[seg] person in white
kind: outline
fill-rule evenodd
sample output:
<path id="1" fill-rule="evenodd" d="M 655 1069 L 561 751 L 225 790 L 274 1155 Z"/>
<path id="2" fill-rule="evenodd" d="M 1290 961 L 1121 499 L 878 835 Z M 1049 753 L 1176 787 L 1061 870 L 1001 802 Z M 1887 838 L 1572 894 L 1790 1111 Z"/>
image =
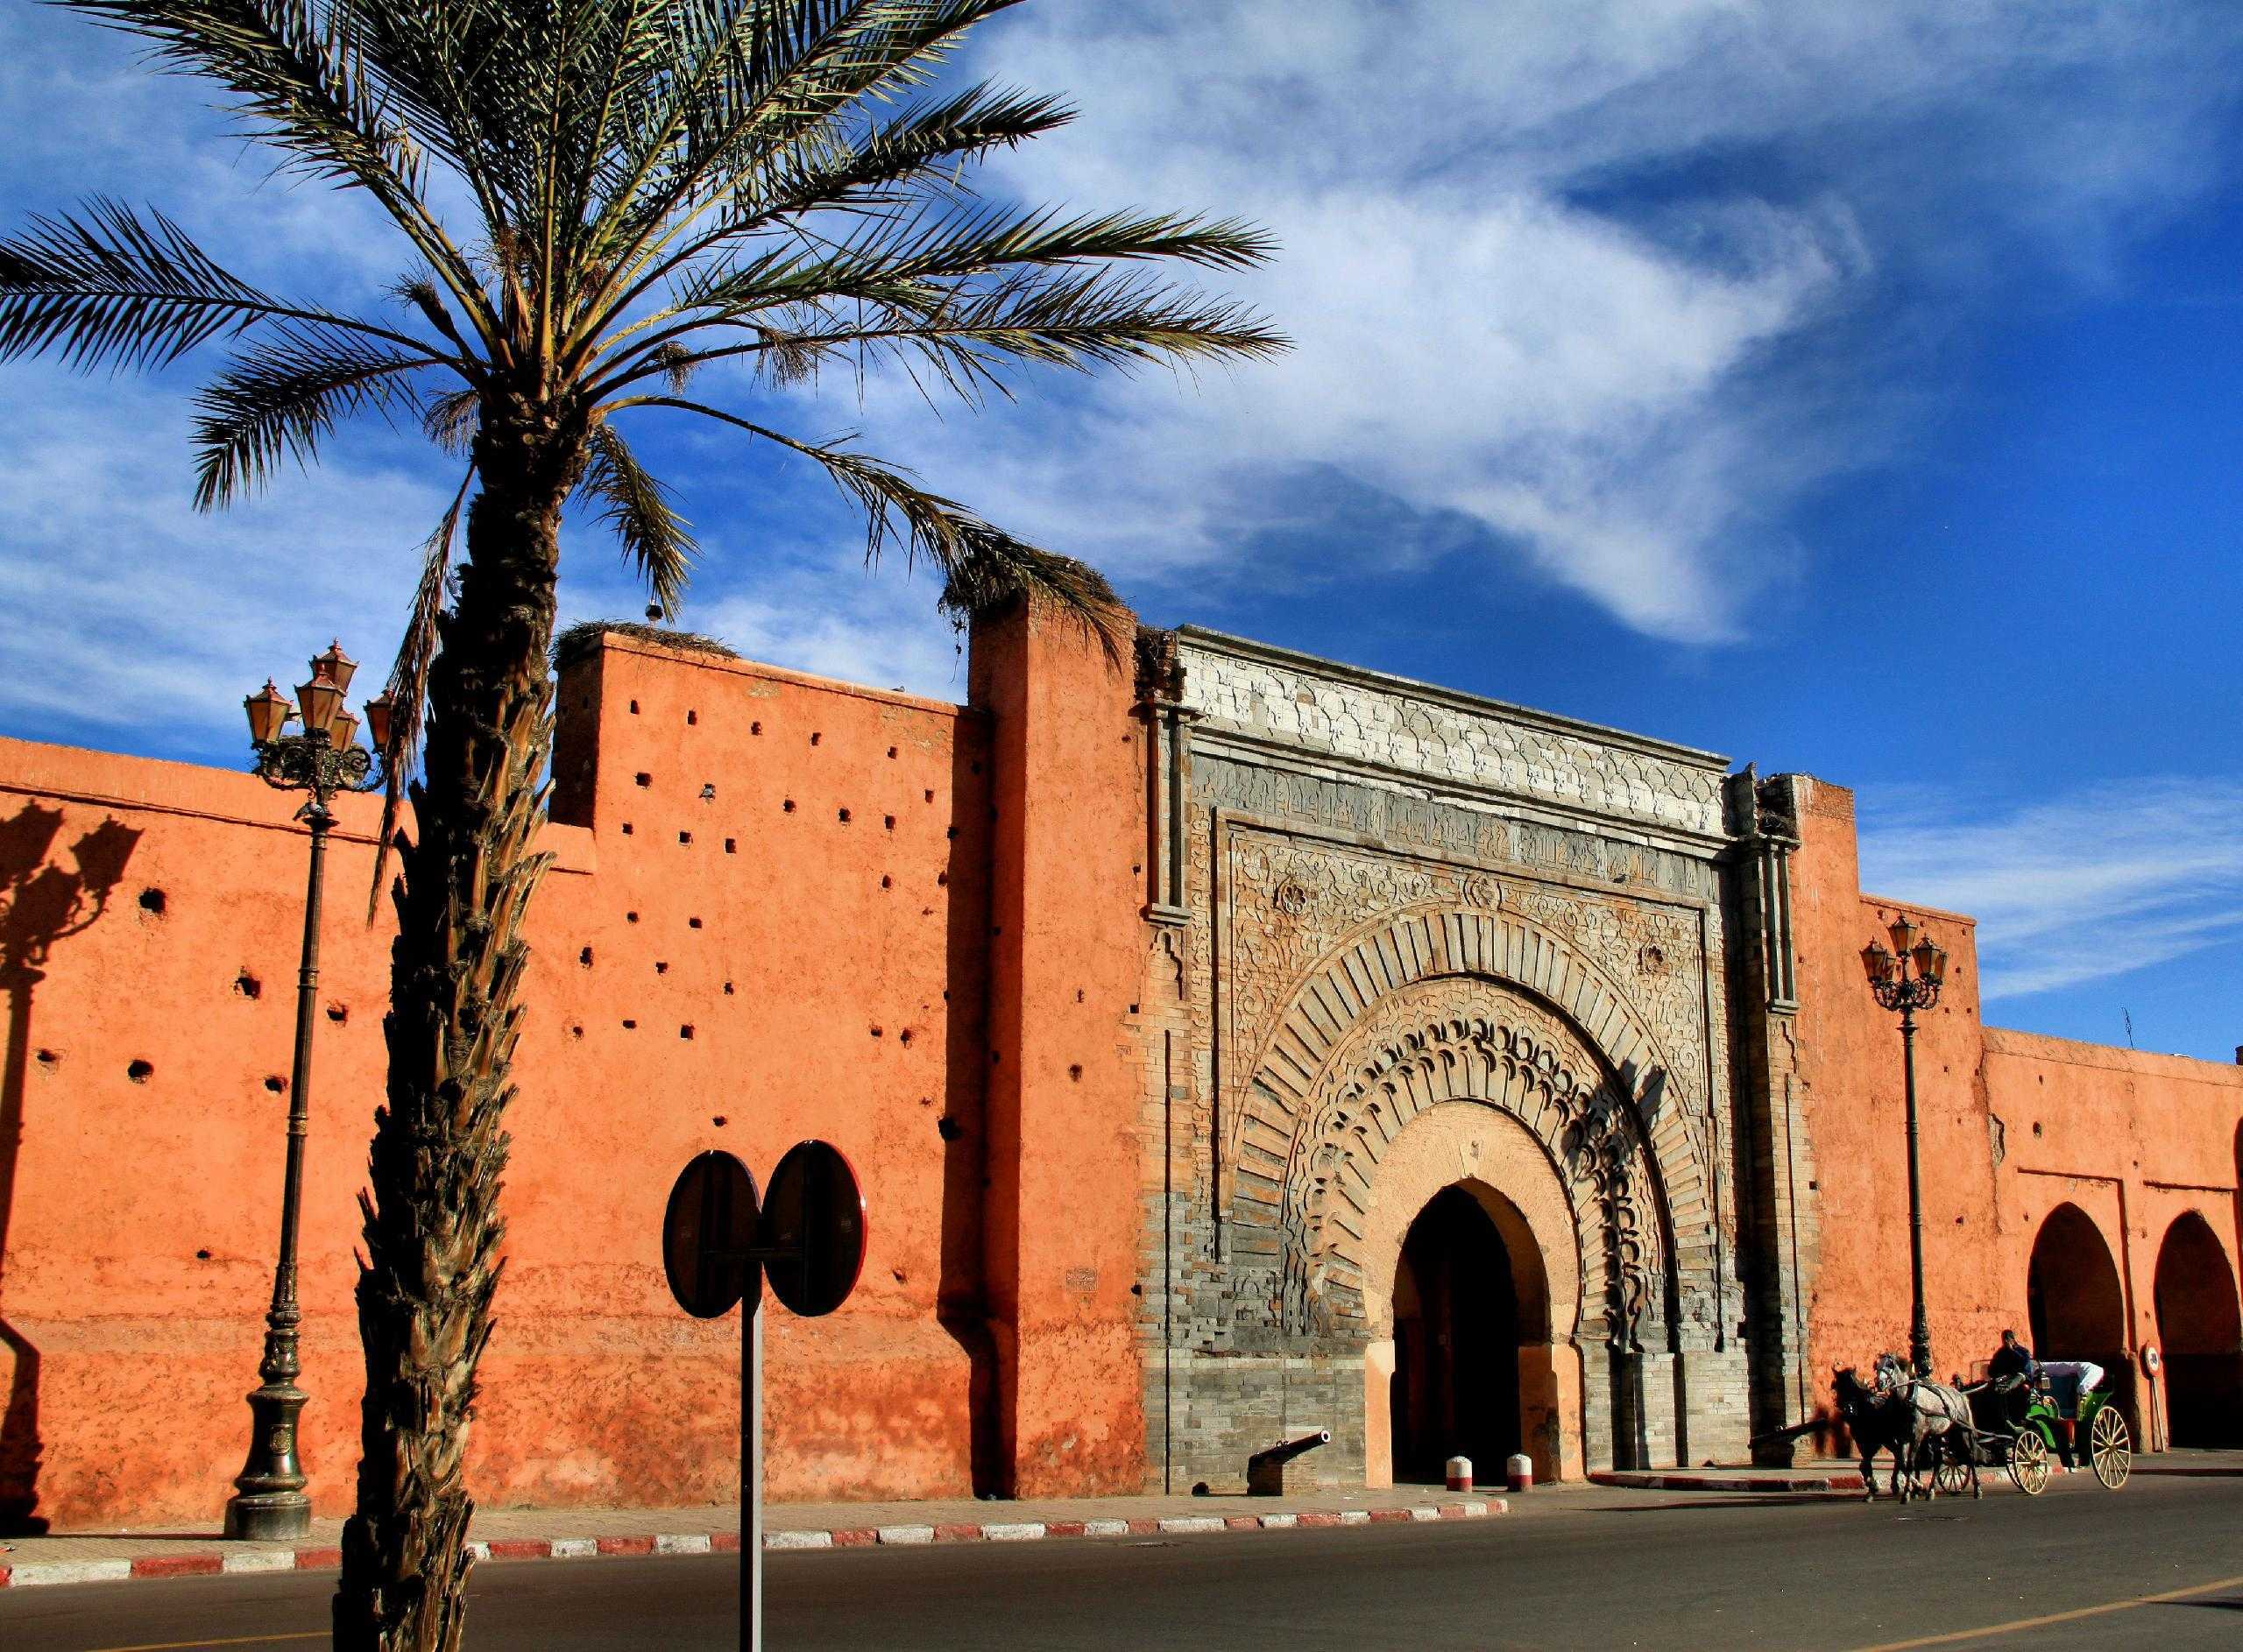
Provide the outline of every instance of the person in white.
<path id="1" fill-rule="evenodd" d="M 2062 1465 L 2067 1474 L 2074 1470 L 2076 1423 L 2081 1399 L 2103 1382 L 2105 1369 L 2092 1361 L 2039 1361 L 2036 1369 L 2042 1377 L 2051 1380 L 2049 1385 L 2063 1423 L 2058 1444 Z M 2070 1386 L 2069 1402 L 2063 1390 L 2065 1386 Z"/>

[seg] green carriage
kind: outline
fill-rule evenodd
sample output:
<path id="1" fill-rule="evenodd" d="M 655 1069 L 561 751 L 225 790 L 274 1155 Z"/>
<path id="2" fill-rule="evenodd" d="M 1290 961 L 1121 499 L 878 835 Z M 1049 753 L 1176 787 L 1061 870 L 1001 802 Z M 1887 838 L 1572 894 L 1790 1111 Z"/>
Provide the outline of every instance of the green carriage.
<path id="1" fill-rule="evenodd" d="M 2108 1386 L 2071 1394 L 2056 1388 L 2044 1374 L 2036 1384 L 2021 1378 L 1991 1380 L 1963 1386 L 1973 1414 L 1973 1431 L 1967 1444 L 1979 1466 L 2003 1468 L 2020 1491 L 2036 1496 L 2048 1485 L 2069 1408 L 2077 1445 L 2084 1443 L 2088 1465 L 2104 1487 L 2116 1491 L 2131 1475 L 2131 1431 Z M 1936 1470 L 1940 1490 L 1956 1493 L 1968 1484 L 1967 1466 L 1957 1456 L 1945 1456 Z"/>

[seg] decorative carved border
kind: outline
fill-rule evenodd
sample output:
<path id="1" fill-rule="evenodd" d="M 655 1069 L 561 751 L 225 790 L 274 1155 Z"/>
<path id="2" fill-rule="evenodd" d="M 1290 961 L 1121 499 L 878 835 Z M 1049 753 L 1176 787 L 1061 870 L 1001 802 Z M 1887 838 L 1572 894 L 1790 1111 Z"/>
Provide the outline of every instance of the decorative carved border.
<path id="1" fill-rule="evenodd" d="M 1656 1211 L 1647 1219 L 1638 1197 L 1637 1168 L 1649 1154 L 1641 1119 L 1567 1027 L 1511 990 L 1486 994 L 1482 1014 L 1444 1016 L 1397 1033 L 1375 1027 L 1334 1064 L 1314 1116 L 1294 1136 L 1283 1176 L 1283 1300 L 1287 1330 L 1326 1334 L 1365 1331 L 1360 1256 L 1375 1172 L 1390 1147 L 1421 1112 L 1460 1100 L 1488 1106 L 1514 1118 L 1541 1147 L 1572 1211 L 1581 1280 L 1576 1323 L 1562 1334 L 1616 1338 L 1631 1347 L 1657 1311 L 1666 1254 Z M 1391 1000 L 1405 1024 L 1437 1008 L 1412 988 Z"/>
<path id="2" fill-rule="evenodd" d="M 1373 1004 L 1415 983 L 1450 977 L 1497 981 L 1555 1011 L 1607 1069 L 1603 1087 L 1623 1102 L 1645 1148 L 1652 1223 L 1623 1243 L 1674 1259 L 1673 1308 L 1717 1335 L 1723 1312 L 1715 1132 L 1700 1140 L 1701 1122 L 1685 1117 L 1685 1091 L 1661 1041 L 1613 978 L 1564 940 L 1521 914 L 1500 909 L 1498 879 L 1552 886 L 1518 871 L 1385 851 L 1289 822 L 1270 822 L 1218 807 L 1210 818 L 1218 1094 L 1229 1117 L 1218 1125 L 1214 1140 L 1223 1156 L 1213 1190 L 1217 1218 L 1233 1231 L 1220 1246 L 1242 1272 L 1270 1269 L 1271 1311 L 1298 1325 L 1308 1309 L 1305 1286 L 1288 1295 L 1281 1279 L 1284 1170 L 1320 1080 L 1337 1048 Z M 1236 937 L 1234 846 L 1242 832 L 1373 857 L 1425 882 L 1419 900 L 1367 907 L 1359 921 L 1319 955 L 1285 969 L 1289 997 L 1249 1032 L 1235 1015 Z M 1686 918 L 1696 945 L 1695 974 L 1710 969 L 1704 902 L 1630 890 L 1623 898 Z M 1716 1032 L 1710 1015 L 1702 1015 L 1690 1075 L 1713 1091 Z M 1632 1153 L 1604 1159 L 1600 1201 L 1617 1197 L 1632 1211 L 1635 1188 L 1622 1185 Z M 1643 1317 L 1663 1317 L 1669 1303 L 1633 1299 L 1616 1312 L 1624 1327 Z M 1264 893 L 1281 911 L 1289 894 L 1281 885 Z"/>

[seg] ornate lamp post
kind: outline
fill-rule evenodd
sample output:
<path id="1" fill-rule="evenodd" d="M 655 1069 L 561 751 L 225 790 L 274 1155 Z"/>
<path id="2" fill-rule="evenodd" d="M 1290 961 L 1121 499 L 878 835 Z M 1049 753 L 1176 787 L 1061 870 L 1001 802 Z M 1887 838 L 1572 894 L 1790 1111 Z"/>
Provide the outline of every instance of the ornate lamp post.
<path id="1" fill-rule="evenodd" d="M 1920 1179 L 1919 1126 L 1913 1054 L 1916 1010 L 1928 1010 L 1936 1003 L 1943 981 L 1948 955 L 1904 915 L 1896 918 L 1888 928 L 1893 948 L 1874 941 L 1860 954 L 1875 998 L 1885 1009 L 1900 1013 L 1904 1053 L 1912 1286 L 1911 1363 L 1917 1376 L 1928 1379 L 1932 1373 L 1923 1275 L 1923 1221 Z"/>
<path id="2" fill-rule="evenodd" d="M 333 644 L 310 663 L 311 674 L 293 706 L 271 681 L 244 701 L 259 776 L 275 788 L 308 792 L 309 797 L 296 816 L 310 828 L 310 851 L 291 1081 L 280 1240 L 258 1387 L 246 1397 L 252 1414 L 252 1436 L 245 1464 L 224 1510 L 224 1536 L 260 1542 L 292 1539 L 308 1532 L 310 1504 L 297 1451 L 297 1418 L 308 1396 L 294 1384 L 301 1368 L 298 1356 L 297 1243 L 318 967 L 318 944 L 326 838 L 333 819 L 328 802 L 338 792 L 370 790 L 377 784 L 373 759 L 355 741 L 360 721 L 342 704 L 357 666 Z M 375 749 L 386 748 L 391 705 L 386 694 L 365 703 L 366 720 Z M 290 721 L 301 722 L 301 733 L 285 732 Z"/>

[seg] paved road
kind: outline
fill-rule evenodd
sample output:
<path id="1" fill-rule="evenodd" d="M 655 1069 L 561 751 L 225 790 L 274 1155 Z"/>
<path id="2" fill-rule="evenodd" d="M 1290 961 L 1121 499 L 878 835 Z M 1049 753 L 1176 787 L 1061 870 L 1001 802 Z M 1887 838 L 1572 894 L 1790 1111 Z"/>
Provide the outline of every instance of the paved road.
<path id="1" fill-rule="evenodd" d="M 1756 1497 L 1538 1493 L 1533 1512 L 1498 1521 L 1291 1533 L 775 1555 L 767 1571 L 771 1648 L 1889 1648 L 1929 1644 L 2038 1652 L 2153 1645 L 2179 1652 L 2243 1644 L 2243 1471 L 2143 1473 L 2114 1496 L 2080 1474 L 2034 1500 L 2008 1493 L 1911 1508 Z M 608 1648 L 736 1647 L 737 1570 L 729 1557 L 490 1564 L 478 1572 L 469 1640 L 477 1652 L 605 1652 Z M 121 1649 L 318 1646 L 330 1578 L 284 1575 L 39 1589 L 0 1595 L 0 1643 L 13 1652 L 117 1652 Z"/>

